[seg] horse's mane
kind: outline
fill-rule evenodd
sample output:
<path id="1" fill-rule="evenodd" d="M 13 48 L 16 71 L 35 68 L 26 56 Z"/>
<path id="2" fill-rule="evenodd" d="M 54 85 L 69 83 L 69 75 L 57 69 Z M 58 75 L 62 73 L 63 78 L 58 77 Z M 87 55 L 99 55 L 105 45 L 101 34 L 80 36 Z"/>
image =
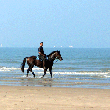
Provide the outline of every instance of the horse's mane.
<path id="1" fill-rule="evenodd" d="M 49 56 L 56 52 L 57 51 L 53 51 L 48 55 L 46 56 Z"/>
<path id="2" fill-rule="evenodd" d="M 51 55 L 56 52 L 58 52 L 60 55 L 60 51 L 56 50 L 58 51 L 53 51 L 48 55 L 47 56 L 47 57 Z"/>

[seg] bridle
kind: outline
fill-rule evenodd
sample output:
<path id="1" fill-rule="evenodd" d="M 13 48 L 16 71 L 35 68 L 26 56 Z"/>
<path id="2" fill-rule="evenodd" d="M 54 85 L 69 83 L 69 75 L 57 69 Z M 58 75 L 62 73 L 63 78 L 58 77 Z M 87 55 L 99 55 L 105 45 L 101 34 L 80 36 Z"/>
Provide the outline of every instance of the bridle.
<path id="1" fill-rule="evenodd" d="M 53 56 L 57 53 L 53 53 L 50 57 L 52 60 L 59 59 L 59 56 L 55 56 L 57 57 Z M 57 61 L 56 60 L 56 62 L 57 62 Z"/>

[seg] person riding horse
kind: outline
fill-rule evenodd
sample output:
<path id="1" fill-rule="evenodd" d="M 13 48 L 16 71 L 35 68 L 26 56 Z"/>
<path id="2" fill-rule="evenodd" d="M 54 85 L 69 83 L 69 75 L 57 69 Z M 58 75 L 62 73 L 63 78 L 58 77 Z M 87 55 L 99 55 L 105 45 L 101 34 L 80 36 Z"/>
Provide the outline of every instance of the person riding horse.
<path id="1" fill-rule="evenodd" d="M 46 64 L 46 54 L 44 54 L 43 45 L 43 41 L 42 43 L 41 41 L 40 46 L 38 49 L 39 56 L 39 60 L 42 60 L 43 62 L 43 68 L 46 69 L 45 62 Z"/>
<path id="2" fill-rule="evenodd" d="M 38 57 L 34 56 L 26 57 L 24 58 L 22 63 L 21 66 L 21 71 L 24 72 L 25 63 L 27 62 L 28 66 L 29 66 L 27 70 L 27 76 L 28 78 L 28 74 L 30 71 L 33 75 L 35 79 L 35 74 L 32 70 L 33 67 L 36 66 L 40 68 L 45 68 L 46 66 L 46 69 L 44 69 L 44 75 L 42 76 L 43 78 L 46 74 L 47 69 L 49 69 L 51 76 L 52 79 L 52 69 L 53 63 L 55 59 L 59 59 L 61 62 L 63 59 L 61 56 L 60 51 L 56 50 L 58 51 L 54 51 L 52 52 L 48 55 L 47 56 L 48 59 L 45 58 L 46 54 L 45 56 L 44 51 L 42 45 L 43 47 L 43 43 L 40 43 L 40 46 L 38 50 L 39 52 L 40 59 L 44 60 L 42 61 L 38 59 L 35 59 Z M 43 62 L 43 66 L 42 64 Z"/>

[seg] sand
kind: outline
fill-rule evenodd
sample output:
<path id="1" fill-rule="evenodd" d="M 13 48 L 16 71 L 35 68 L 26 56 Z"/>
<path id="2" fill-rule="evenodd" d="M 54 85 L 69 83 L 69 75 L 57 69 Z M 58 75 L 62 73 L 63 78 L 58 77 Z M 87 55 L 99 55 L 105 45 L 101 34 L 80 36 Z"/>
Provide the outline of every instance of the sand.
<path id="1" fill-rule="evenodd" d="M 37 87 L 19 86 L 0 86 L 0 110 L 110 110 L 110 90 L 104 89 L 106 90 L 100 89 L 90 89 L 72 88 L 66 88 L 48 87 Z"/>

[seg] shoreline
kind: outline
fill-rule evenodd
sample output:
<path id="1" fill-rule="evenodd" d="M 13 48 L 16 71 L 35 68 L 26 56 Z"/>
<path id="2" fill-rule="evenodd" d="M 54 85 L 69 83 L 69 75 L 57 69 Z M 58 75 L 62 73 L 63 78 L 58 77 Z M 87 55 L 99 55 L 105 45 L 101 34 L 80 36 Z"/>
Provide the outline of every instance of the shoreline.
<path id="1" fill-rule="evenodd" d="M 95 89 L 77 88 L 70 88 L 52 87 L 42 87 L 24 86 L 0 86 L 0 97 L 1 101 L 0 106 L 1 110 L 39 110 L 47 110 L 51 109 L 56 110 L 92 110 L 90 109 L 99 110 L 109 110 L 110 108 L 110 103 L 109 105 L 110 99 L 110 89 Z"/>

